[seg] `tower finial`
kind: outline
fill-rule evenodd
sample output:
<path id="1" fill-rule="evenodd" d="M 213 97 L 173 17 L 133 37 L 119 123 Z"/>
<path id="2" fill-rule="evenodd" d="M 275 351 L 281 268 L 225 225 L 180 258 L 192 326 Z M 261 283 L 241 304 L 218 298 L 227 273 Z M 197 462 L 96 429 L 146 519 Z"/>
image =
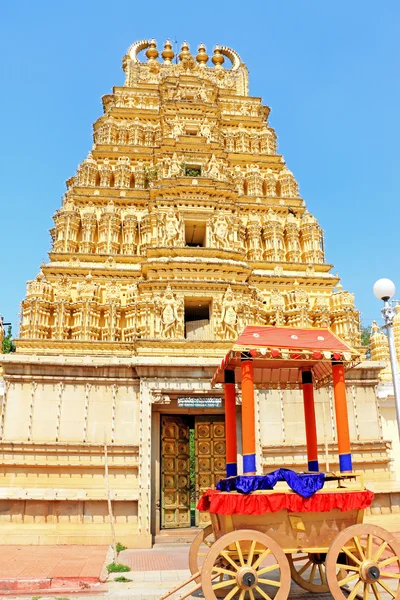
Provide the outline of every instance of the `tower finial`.
<path id="1" fill-rule="evenodd" d="M 198 47 L 198 53 L 196 57 L 196 61 L 203 67 L 206 66 L 209 57 L 206 51 L 206 46 L 202 43 L 200 43 Z"/>
<path id="2" fill-rule="evenodd" d="M 159 53 L 156 46 L 156 41 L 154 38 L 150 40 L 148 49 L 147 49 L 146 53 L 145 53 L 149 61 L 151 60 L 155 60 L 159 57 Z"/>
<path id="3" fill-rule="evenodd" d="M 212 58 L 212 61 L 215 66 L 222 66 L 225 60 L 223 55 L 222 54 L 221 49 L 219 45 L 214 46 L 214 54 Z"/>
<path id="4" fill-rule="evenodd" d="M 172 61 L 175 55 L 174 51 L 172 49 L 172 45 L 171 40 L 167 39 L 164 44 L 164 48 L 162 53 L 161 54 L 161 55 L 164 60 L 164 62 L 169 64 L 173 62 Z"/>

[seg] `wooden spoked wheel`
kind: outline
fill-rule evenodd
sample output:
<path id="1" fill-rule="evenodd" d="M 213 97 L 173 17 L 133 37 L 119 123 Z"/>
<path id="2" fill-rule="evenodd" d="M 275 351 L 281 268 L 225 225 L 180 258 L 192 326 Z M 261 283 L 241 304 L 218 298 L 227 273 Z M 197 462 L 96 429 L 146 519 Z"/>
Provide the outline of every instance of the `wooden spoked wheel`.
<path id="1" fill-rule="evenodd" d="M 287 556 L 291 572 L 291 576 L 297 585 L 304 589 L 314 593 L 323 593 L 329 591 L 329 587 L 326 579 L 325 566 L 326 553 L 299 553 L 293 556 L 289 555 Z"/>
<path id="2" fill-rule="evenodd" d="M 358 524 L 350 527 L 339 533 L 330 546 L 326 561 L 326 577 L 332 595 L 335 600 L 352 600 L 357 596 L 367 600 L 400 599 L 400 545 L 393 535 L 378 526 L 363 524 Z M 347 571 L 345 577 L 338 577 L 342 568 Z M 343 565 L 343 556 L 347 557 Z"/>
<path id="3" fill-rule="evenodd" d="M 212 526 L 210 525 L 200 531 L 193 540 L 189 553 L 189 567 L 192 574 L 194 574 L 200 570 L 208 553 L 210 548 L 214 542 L 215 538 Z M 195 580 L 198 584 L 200 581 L 200 576 Z"/>
<path id="4" fill-rule="evenodd" d="M 258 531 L 248 530 L 238 530 L 226 534 L 213 544 L 204 562 L 201 573 L 202 590 L 205 598 L 211 600 L 221 596 L 220 591 L 225 590 L 224 600 L 231 600 L 234 596 L 238 596 L 238 600 L 255 600 L 256 595 L 267 600 L 287 600 L 291 583 L 289 563 L 283 551 L 277 542 L 268 536 Z M 221 582 L 220 578 L 221 574 L 223 578 Z"/>

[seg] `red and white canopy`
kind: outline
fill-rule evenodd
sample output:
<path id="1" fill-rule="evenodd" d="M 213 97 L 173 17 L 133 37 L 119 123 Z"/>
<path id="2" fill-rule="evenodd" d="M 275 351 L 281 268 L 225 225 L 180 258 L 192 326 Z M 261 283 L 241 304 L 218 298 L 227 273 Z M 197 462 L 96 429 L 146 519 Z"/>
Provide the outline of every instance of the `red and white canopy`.
<path id="1" fill-rule="evenodd" d="M 331 367 L 332 361 L 340 361 L 344 363 L 346 370 L 361 361 L 359 353 L 328 329 L 263 326 L 247 326 L 223 360 L 212 378 L 212 385 L 224 382 L 224 371 L 228 369 L 235 370 L 236 382 L 241 383 L 241 359 L 244 353 L 250 353 L 254 361 L 254 382 L 257 387 L 274 388 L 296 388 L 301 382 L 301 374 L 304 369 L 311 369 L 313 373 L 314 385 L 317 389 L 327 384 L 331 378 Z"/>

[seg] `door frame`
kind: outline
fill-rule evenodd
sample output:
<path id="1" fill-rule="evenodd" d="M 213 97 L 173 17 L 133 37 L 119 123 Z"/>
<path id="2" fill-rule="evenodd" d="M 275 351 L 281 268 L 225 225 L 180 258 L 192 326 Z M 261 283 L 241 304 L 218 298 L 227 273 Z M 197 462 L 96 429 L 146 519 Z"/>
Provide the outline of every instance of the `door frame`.
<path id="1" fill-rule="evenodd" d="M 214 415 L 225 415 L 224 399 L 221 392 L 213 392 L 213 396 L 222 396 L 222 408 L 182 408 L 177 406 L 177 396 L 182 397 L 186 396 L 191 397 L 195 395 L 199 397 L 211 395 L 210 393 L 198 394 L 194 394 L 189 391 L 182 393 L 171 394 L 171 390 L 167 392 L 170 400 L 168 404 L 152 404 L 151 425 L 151 505 L 150 509 L 151 521 L 151 532 L 153 536 L 158 535 L 169 530 L 161 529 L 161 414 L 170 416 L 197 415 L 209 416 Z M 238 417 L 240 406 L 236 406 L 237 422 L 241 422 Z M 186 528 L 181 530 L 186 531 L 191 528 Z"/>

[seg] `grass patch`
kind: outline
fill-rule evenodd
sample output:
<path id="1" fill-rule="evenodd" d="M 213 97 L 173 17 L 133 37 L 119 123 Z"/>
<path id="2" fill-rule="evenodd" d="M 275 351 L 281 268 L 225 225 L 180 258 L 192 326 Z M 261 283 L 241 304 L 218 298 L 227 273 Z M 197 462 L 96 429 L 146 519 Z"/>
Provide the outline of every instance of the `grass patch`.
<path id="1" fill-rule="evenodd" d="M 126 550 L 128 548 L 122 544 L 118 542 L 116 545 L 116 552 L 119 553 L 122 551 Z"/>
<path id="2" fill-rule="evenodd" d="M 132 580 L 128 578 L 127 578 L 124 576 L 119 576 L 114 579 L 114 581 L 119 582 L 131 582 Z"/>
<path id="3" fill-rule="evenodd" d="M 130 571 L 130 567 L 127 566 L 119 563 L 118 563 L 113 562 L 106 566 L 108 572 L 110 573 L 117 572 L 126 572 Z"/>

